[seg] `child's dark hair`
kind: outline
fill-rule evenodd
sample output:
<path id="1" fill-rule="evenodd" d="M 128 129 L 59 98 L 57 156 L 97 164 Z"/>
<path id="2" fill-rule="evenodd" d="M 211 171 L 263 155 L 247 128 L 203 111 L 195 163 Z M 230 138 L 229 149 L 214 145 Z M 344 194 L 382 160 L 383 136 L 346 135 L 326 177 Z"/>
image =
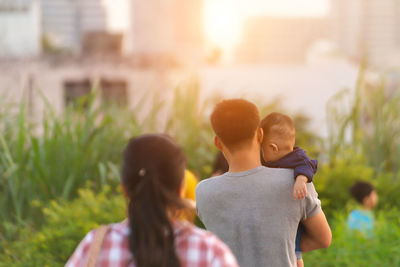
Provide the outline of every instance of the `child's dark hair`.
<path id="1" fill-rule="evenodd" d="M 363 204 L 363 202 L 364 198 L 370 195 L 373 190 L 374 192 L 374 187 L 369 183 L 361 181 L 356 181 L 350 189 L 350 192 L 353 197 L 361 204 Z"/>
<path id="2" fill-rule="evenodd" d="M 185 166 L 185 157 L 183 151 L 169 136 L 157 134 L 145 135 L 132 139 L 126 147 L 124 153 L 122 171 L 121 176 L 124 187 L 129 198 L 128 211 L 129 224 L 131 232 L 129 236 L 129 246 L 135 262 L 137 266 L 151 267 L 154 266 L 179 267 L 180 263 L 174 247 L 174 232 L 172 223 L 170 220 L 169 212 L 177 210 L 185 207 L 178 194 L 184 176 Z"/>
<path id="3" fill-rule="evenodd" d="M 226 172 L 229 170 L 229 166 L 228 163 L 225 158 L 222 152 L 220 151 L 219 151 L 215 159 L 213 173 L 221 173 L 221 174 Z"/>
<path id="4" fill-rule="evenodd" d="M 284 114 L 276 112 L 273 112 L 268 115 L 261 121 L 260 126 L 263 130 L 264 134 L 264 139 L 268 138 L 268 136 L 273 135 L 285 138 L 286 139 L 295 139 L 295 127 L 292 119 L 288 116 Z"/>
<path id="5" fill-rule="evenodd" d="M 217 135 L 225 146 L 229 149 L 233 149 L 252 139 L 259 127 L 260 121 L 259 113 L 257 107 L 252 103 L 243 99 L 231 99 L 229 100 L 225 100 L 216 105 L 211 115 L 211 123 L 216 135 Z"/>

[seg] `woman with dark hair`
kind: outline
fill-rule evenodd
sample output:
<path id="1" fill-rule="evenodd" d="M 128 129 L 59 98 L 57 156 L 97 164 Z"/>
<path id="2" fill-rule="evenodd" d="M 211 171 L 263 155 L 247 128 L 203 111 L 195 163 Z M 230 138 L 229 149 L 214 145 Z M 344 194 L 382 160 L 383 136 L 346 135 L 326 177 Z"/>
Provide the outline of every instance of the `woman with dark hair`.
<path id="1" fill-rule="evenodd" d="M 185 208 L 185 203 L 182 198 L 183 179 L 185 168 L 185 157 L 180 147 L 167 135 L 154 134 L 137 137 L 131 140 L 125 149 L 122 170 L 122 185 L 124 194 L 128 200 L 128 218 L 124 222 L 109 225 L 107 230 L 100 231 L 101 227 L 87 234 L 65 266 L 88 266 L 88 262 L 94 262 L 92 266 L 135 266 L 139 267 L 218 266 L 237 266 L 236 260 L 227 246 L 211 233 L 197 228 L 190 224 L 177 219 L 178 212 Z"/>
<path id="2" fill-rule="evenodd" d="M 218 176 L 228 172 L 229 168 L 228 162 L 226 160 L 222 152 L 220 151 L 218 151 L 218 153 L 215 158 L 214 166 L 212 175 L 210 176 Z"/>

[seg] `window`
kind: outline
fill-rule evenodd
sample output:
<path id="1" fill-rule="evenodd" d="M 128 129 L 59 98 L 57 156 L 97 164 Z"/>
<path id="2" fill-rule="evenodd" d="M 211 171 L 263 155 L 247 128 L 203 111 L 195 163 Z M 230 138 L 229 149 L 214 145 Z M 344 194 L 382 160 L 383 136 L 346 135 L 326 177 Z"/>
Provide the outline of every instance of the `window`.
<path id="1" fill-rule="evenodd" d="M 102 98 L 102 102 L 106 104 L 116 104 L 119 106 L 126 106 L 128 102 L 127 99 L 127 82 L 123 80 L 110 80 L 102 79 L 100 82 L 100 86 Z"/>
<path id="2" fill-rule="evenodd" d="M 87 95 L 90 94 L 91 90 L 91 83 L 89 79 L 82 79 L 84 80 L 76 81 L 68 81 L 64 82 L 64 92 L 65 102 L 66 106 L 72 105 L 76 106 L 78 104 L 78 100 Z M 83 105 L 86 107 L 87 103 Z"/>

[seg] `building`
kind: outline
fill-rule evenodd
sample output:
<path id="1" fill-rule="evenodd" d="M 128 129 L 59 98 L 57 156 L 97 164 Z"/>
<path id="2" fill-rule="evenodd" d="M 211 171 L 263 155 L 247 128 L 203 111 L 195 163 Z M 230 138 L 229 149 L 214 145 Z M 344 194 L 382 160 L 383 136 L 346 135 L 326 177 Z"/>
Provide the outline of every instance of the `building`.
<path id="1" fill-rule="evenodd" d="M 13 104 L 14 109 L 19 110 L 19 103 L 25 100 L 28 116 L 35 122 L 40 122 L 48 102 L 56 114 L 62 113 L 68 106 L 77 104 L 81 98 L 96 90 L 97 92 L 96 104 L 116 104 L 122 108 L 132 109 L 141 103 L 142 109 L 138 111 L 140 117 L 144 118 L 152 105 L 161 103 L 152 103 L 153 93 L 157 95 L 158 102 L 170 97 L 183 75 L 177 70 L 157 71 L 153 69 L 142 69 L 135 66 L 129 58 L 116 58 L 107 61 L 94 57 L 77 57 L 67 55 L 62 57 L 46 56 L 28 60 L 18 59 L 0 60 L 0 103 Z"/>
<path id="2" fill-rule="evenodd" d="M 117 20 L 125 26 L 115 28 L 112 19 L 116 20 L 115 4 L 119 2 L 122 7 L 124 3 L 128 6 L 128 0 L 10 0 L 0 0 L 0 57 L 26 57 L 38 56 L 43 52 L 66 52 L 72 54 L 86 53 L 89 48 L 93 48 L 93 44 L 98 44 L 94 49 L 103 49 L 103 53 L 109 50 L 119 50 L 118 54 L 126 54 L 130 49 L 130 36 L 129 7 Z"/>
<path id="3" fill-rule="evenodd" d="M 243 28 L 242 41 L 238 46 L 236 52 L 236 61 L 239 63 L 297 63 L 304 62 L 307 51 L 313 43 L 321 39 L 329 37 L 328 26 L 328 21 L 326 18 L 276 17 L 260 17 L 247 20 Z"/>
<path id="4" fill-rule="evenodd" d="M 203 57 L 204 49 L 203 8 L 204 0 L 179 0 L 147 1 L 135 0 L 131 2 L 132 16 L 132 34 L 133 38 L 132 43 L 134 56 L 141 58 L 144 64 L 158 62 L 162 59 L 169 60 L 178 63 L 191 63 L 201 61 Z"/>
<path id="5" fill-rule="evenodd" d="M 38 56 L 43 52 L 77 54 L 87 55 L 93 52 L 102 55 L 115 53 L 122 56 L 132 56 L 143 65 L 152 67 L 160 62 L 181 63 L 200 63 L 204 56 L 203 9 L 204 0 L 166 0 L 162 1 L 118 0 L 0 0 L 0 42 L 1 54 L 20 56 L 33 55 Z"/>
<path id="6" fill-rule="evenodd" d="M 40 5 L 38 0 L 0 0 L 0 57 L 30 57 L 39 55 L 41 51 L 41 36 L 40 13 Z"/>
<path id="7" fill-rule="evenodd" d="M 394 66 L 400 66 L 400 1 L 396 0 L 387 0 L 383 1 L 377 0 L 332 0 L 331 6 L 332 39 L 339 47 L 345 55 L 359 62 L 365 56 L 369 64 L 373 66 L 385 67 Z"/>
<path id="8" fill-rule="evenodd" d="M 92 33 L 107 32 L 107 15 L 105 7 L 101 0 L 42 0 L 42 15 L 43 37 L 47 50 L 63 50 L 77 53 L 81 52 L 84 40 L 86 35 Z"/>
<path id="9" fill-rule="evenodd" d="M 100 90 L 99 96 L 102 102 L 115 102 L 121 106 L 133 107 L 148 91 L 157 90 L 161 96 L 168 95 L 177 84 L 175 79 L 177 71 L 164 64 L 166 57 L 189 62 L 193 59 L 190 55 L 201 54 L 203 40 L 202 29 L 202 0 L 191 1 L 175 0 L 161 1 L 92 0 L 0 0 L 0 30 L 8 34 L 2 34 L 0 46 L 5 57 L 0 57 L 0 94 L 11 103 L 19 103 L 27 94 L 30 109 L 29 114 L 39 119 L 43 109 L 42 93 L 57 111 L 63 111 L 65 107 L 73 103 L 82 96 L 87 95 L 95 86 Z M 123 16 L 117 19 L 117 23 L 123 21 L 124 27 L 111 27 L 116 22 L 109 19 L 120 15 L 123 6 L 127 7 Z M 144 67 L 140 62 L 142 57 L 148 56 L 154 60 Z M 121 4 L 118 11 L 112 5 Z M 32 57 L 25 58 L 26 54 Z"/>

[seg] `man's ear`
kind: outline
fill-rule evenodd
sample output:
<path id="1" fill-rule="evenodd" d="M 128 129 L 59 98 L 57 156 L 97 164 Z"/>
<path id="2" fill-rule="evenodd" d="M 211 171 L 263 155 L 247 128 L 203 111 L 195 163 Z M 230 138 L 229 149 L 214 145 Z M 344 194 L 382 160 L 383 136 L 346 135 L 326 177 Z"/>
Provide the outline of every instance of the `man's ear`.
<path id="1" fill-rule="evenodd" d="M 263 141 L 264 135 L 263 130 L 262 128 L 258 128 L 257 133 L 257 140 L 259 143 L 261 145 Z"/>
<path id="2" fill-rule="evenodd" d="M 217 148 L 221 151 L 222 151 L 223 147 L 222 143 L 218 136 L 215 136 L 214 139 L 214 143 Z"/>
<path id="3" fill-rule="evenodd" d="M 269 146 L 273 149 L 271 150 L 275 153 L 278 153 L 279 151 L 279 146 L 278 148 L 277 144 L 273 143 L 270 143 Z"/>

